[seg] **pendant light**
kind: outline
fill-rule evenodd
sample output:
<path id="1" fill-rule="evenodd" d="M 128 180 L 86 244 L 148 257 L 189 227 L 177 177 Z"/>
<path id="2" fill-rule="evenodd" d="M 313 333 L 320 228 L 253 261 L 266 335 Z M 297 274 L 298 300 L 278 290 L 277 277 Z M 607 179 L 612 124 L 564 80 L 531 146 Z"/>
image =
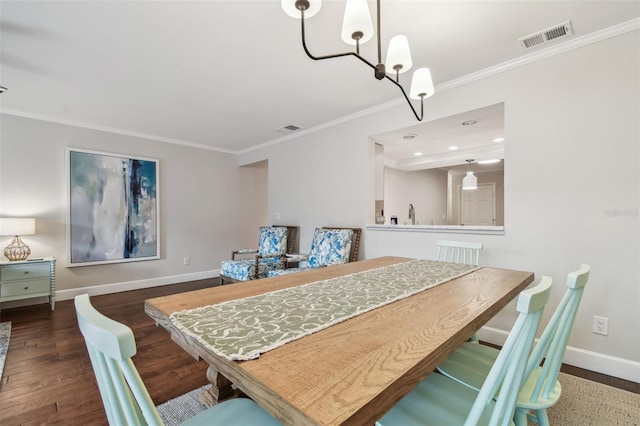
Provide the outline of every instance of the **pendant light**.
<path id="1" fill-rule="evenodd" d="M 463 179 L 462 188 L 464 190 L 473 190 L 477 189 L 477 178 L 473 173 L 473 171 L 469 170 L 466 175 Z M 469 160 L 466 160 L 470 168 L 471 162 L 472 164 L 475 160 L 471 159 L 467 159 Z"/>
<path id="2" fill-rule="evenodd" d="M 399 88 L 417 120 L 422 121 L 424 114 L 424 99 L 432 96 L 435 92 L 429 68 L 419 68 L 414 73 L 409 96 L 399 82 L 399 75 L 408 71 L 413 66 L 407 37 L 403 35 L 394 36 L 390 41 L 385 64 L 382 60 L 380 25 L 381 18 L 380 7 L 380 0 L 377 0 L 377 65 L 373 64 L 360 55 L 360 45 L 373 38 L 374 30 L 368 6 L 367 0 L 347 0 L 345 8 L 341 37 L 344 42 L 350 45 L 355 45 L 355 52 L 349 52 L 320 56 L 315 56 L 307 49 L 305 31 L 305 18 L 309 18 L 318 13 L 321 6 L 321 0 L 281 0 L 282 7 L 286 14 L 292 17 L 301 19 L 301 26 L 302 46 L 308 57 L 314 60 L 321 60 L 349 56 L 354 56 L 373 69 L 375 78 L 381 80 L 386 78 Z M 409 98 L 420 101 L 420 114 L 419 116 Z"/>

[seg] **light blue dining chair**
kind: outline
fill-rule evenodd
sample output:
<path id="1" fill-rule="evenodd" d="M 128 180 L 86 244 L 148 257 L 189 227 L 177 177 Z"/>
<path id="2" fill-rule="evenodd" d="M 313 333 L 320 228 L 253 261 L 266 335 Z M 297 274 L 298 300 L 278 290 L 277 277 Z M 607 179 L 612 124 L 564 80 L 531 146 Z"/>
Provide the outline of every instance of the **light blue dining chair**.
<path id="1" fill-rule="evenodd" d="M 541 425 L 549 425 L 546 409 L 554 405 L 559 399 L 561 392 L 561 386 L 557 379 L 580 301 L 589 276 L 590 267 L 583 264 L 578 270 L 568 274 L 566 285 L 567 289 L 562 299 L 536 345 L 528 361 L 525 376 L 525 383 L 517 398 L 514 422 L 519 426 L 527 426 L 527 418 Z M 474 389 L 480 389 L 500 351 L 492 347 L 465 343 L 442 363 L 438 368 L 441 373 Z M 544 365 L 540 366 L 544 358 Z M 529 413 L 534 410 L 535 415 Z"/>
<path id="2" fill-rule="evenodd" d="M 92 306 L 87 293 L 75 297 L 75 305 L 79 326 L 85 340 L 107 416 L 110 425 L 162 425 L 163 423 L 147 390 L 131 358 L 136 352 L 134 335 L 130 328 L 103 315 Z M 281 424 L 253 401 L 246 398 L 236 398 L 216 405 L 189 419 L 182 425 L 277 425 Z"/>
<path id="3" fill-rule="evenodd" d="M 552 278 L 542 277 L 540 283 L 534 287 L 521 292 L 517 301 L 517 308 L 519 315 L 505 343 L 482 386 L 478 391 L 438 373 L 430 374 L 402 399 L 377 422 L 377 426 L 450 425 L 511 425 L 515 408 L 516 398 L 523 382 L 526 364 L 540 320 L 543 309 L 549 298 Z"/>

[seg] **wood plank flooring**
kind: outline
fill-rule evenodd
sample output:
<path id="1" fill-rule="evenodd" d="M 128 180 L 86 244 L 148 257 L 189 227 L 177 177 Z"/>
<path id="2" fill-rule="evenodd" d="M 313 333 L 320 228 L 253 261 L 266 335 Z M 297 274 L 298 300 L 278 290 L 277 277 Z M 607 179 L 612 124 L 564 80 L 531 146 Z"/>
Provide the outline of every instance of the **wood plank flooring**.
<path id="1" fill-rule="evenodd" d="M 48 304 L 2 310 L 0 314 L 0 321 L 12 321 L 11 338 L 0 389 L 0 425 L 71 424 L 95 425 L 108 424 L 84 341 L 78 329 L 73 300 L 57 302 L 55 311 L 51 313 Z M 97 309 L 107 316 L 128 325 L 135 335 L 138 352 L 134 358 L 134 362 L 156 405 L 178 396 L 208 383 L 205 376 L 207 365 L 204 361 L 197 362 L 172 341 L 168 332 L 157 326 L 144 312 L 144 299 L 218 285 L 218 279 L 213 279 L 93 297 L 92 302 Z"/>
<path id="2" fill-rule="evenodd" d="M 12 332 L 0 390 L 0 426 L 58 424 L 106 425 L 107 421 L 83 338 L 79 331 L 72 300 L 57 302 L 55 311 L 51 312 L 48 304 L 1 310 L 0 321 L 12 321 Z M 208 383 L 205 376 L 207 365 L 204 361 L 197 362 L 172 341 L 165 330 L 156 326 L 144 312 L 144 299 L 209 287 L 218 284 L 218 279 L 213 279 L 93 297 L 92 302 L 102 313 L 131 327 L 135 335 L 138 351 L 134 361 L 156 405 L 183 394 Z M 640 394 L 639 384 L 565 365 L 562 371 Z"/>

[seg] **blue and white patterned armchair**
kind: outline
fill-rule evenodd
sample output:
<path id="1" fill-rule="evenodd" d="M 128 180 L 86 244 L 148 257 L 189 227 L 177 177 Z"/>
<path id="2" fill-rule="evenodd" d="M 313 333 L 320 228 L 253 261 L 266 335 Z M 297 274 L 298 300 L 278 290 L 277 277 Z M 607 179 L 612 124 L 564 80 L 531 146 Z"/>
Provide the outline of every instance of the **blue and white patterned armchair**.
<path id="1" fill-rule="evenodd" d="M 245 281 L 267 277 L 270 271 L 282 269 L 285 267 L 285 255 L 291 246 L 291 242 L 295 241 L 295 237 L 297 232 L 297 227 L 286 227 L 282 226 L 274 227 L 264 226 L 259 228 L 259 238 L 258 249 L 245 249 L 232 251 L 232 259 L 228 260 L 222 261 L 221 266 L 220 279 L 222 284 L 226 282 L 232 282 Z M 252 255 L 252 257 L 240 258 L 235 258 L 243 255 Z"/>
<path id="2" fill-rule="evenodd" d="M 268 271 L 268 276 L 270 277 L 293 273 L 316 268 L 345 263 L 356 260 L 359 244 L 361 228 L 317 228 L 314 233 L 310 250 L 309 255 L 304 257 L 307 261 L 307 266 L 300 268 L 292 268 Z"/>

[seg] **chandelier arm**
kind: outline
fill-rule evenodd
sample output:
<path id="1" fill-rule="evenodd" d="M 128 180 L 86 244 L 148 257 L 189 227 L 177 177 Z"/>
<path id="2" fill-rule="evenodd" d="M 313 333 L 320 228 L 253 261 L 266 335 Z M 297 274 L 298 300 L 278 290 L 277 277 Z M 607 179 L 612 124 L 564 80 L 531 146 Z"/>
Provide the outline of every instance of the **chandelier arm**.
<path id="1" fill-rule="evenodd" d="M 370 67 L 375 70 L 376 66 L 371 63 L 357 53 L 355 52 L 347 52 L 335 54 L 320 56 L 314 56 L 309 50 L 306 43 L 305 28 L 304 17 L 304 13 L 301 20 L 301 25 L 302 45 L 304 50 L 308 57 L 314 60 L 322 60 L 336 58 L 340 57 L 353 56 L 357 58 Z"/>
<path id="2" fill-rule="evenodd" d="M 418 121 L 422 121 L 424 114 L 424 106 L 423 102 L 425 98 L 421 96 L 420 100 L 421 106 L 421 112 L 419 117 L 417 113 L 413 106 L 413 105 L 405 91 L 402 85 L 401 85 L 392 78 L 390 76 L 386 75 L 385 77 L 394 84 L 400 89 L 405 99 L 409 105 L 414 115 Z"/>
<path id="3" fill-rule="evenodd" d="M 305 52 L 309 58 L 316 61 L 349 56 L 353 56 L 361 61 L 370 67 L 375 71 L 378 69 L 377 67 L 355 52 L 347 52 L 321 56 L 314 56 L 309 50 L 306 44 L 304 10 L 301 10 L 301 27 L 302 45 Z M 421 112 L 420 117 L 417 113 L 403 87 L 386 73 L 384 77 L 390 81 L 400 89 L 405 99 L 409 105 L 414 115 L 418 121 L 422 121 L 424 113 L 424 104 L 423 106 L 424 97 L 420 98 L 421 106 Z M 379 0 L 378 1 L 378 26 L 379 24 Z M 380 51 L 380 42 L 378 39 L 378 46 Z M 379 57 L 381 54 L 379 51 Z"/>

